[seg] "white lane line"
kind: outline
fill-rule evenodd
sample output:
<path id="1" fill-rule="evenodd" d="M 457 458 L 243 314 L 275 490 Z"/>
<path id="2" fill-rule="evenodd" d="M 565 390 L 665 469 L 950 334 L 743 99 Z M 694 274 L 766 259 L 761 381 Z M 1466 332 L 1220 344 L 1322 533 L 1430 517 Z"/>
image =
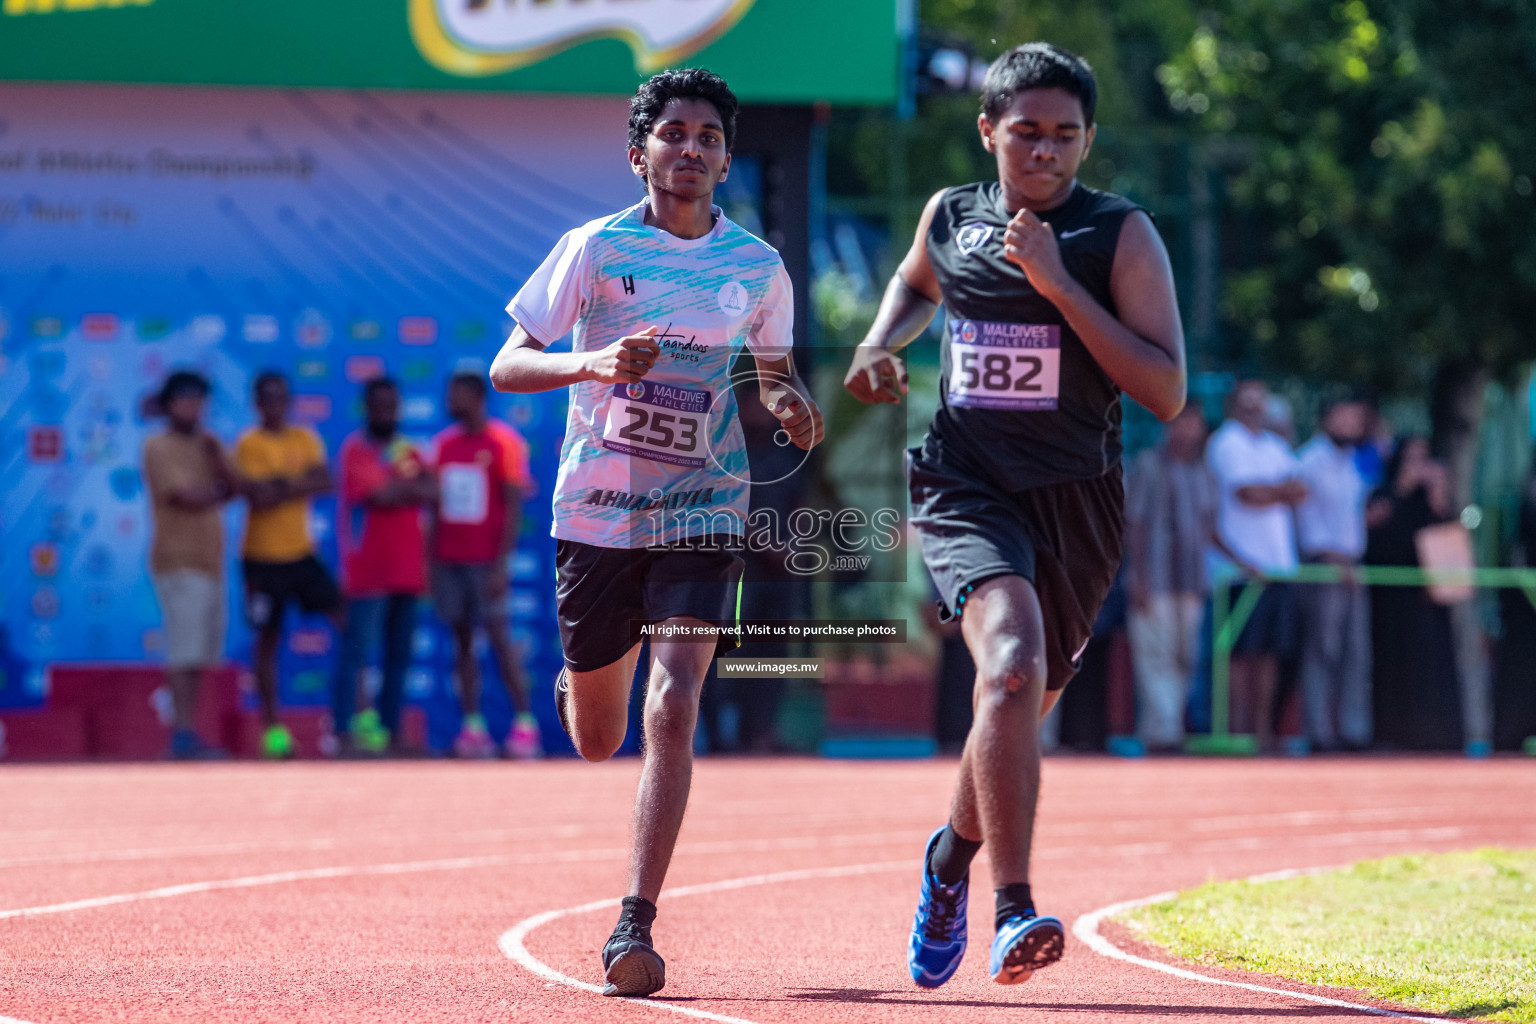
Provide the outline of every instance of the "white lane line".
<path id="1" fill-rule="evenodd" d="M 1415 1021 L 1443 1022 L 1446 1018 L 1420 1016 L 1301 991 L 1277 988 L 1204 975 L 1184 968 L 1138 956 L 1121 949 L 1098 932 L 1103 919 L 1134 909 L 1171 900 L 1177 897 L 1177 891 L 1166 891 L 1142 898 L 1117 902 L 1078 917 L 1073 924 L 1073 935 L 1095 952 L 1105 957 L 1131 963 L 1189 981 L 1293 998 L 1316 1004 L 1355 1010 L 1371 1015 Z M 1279 881 L 1305 875 L 1322 873 L 1336 868 L 1313 868 L 1309 869 L 1289 869 L 1252 876 L 1244 880 L 1251 882 Z"/>
<path id="2" fill-rule="evenodd" d="M 32 1024 L 32 1022 L 23 1021 L 19 1019 L 10 1017 L 0 1016 L 0 1024 Z"/>
<path id="3" fill-rule="evenodd" d="M 630 850 L 625 846 L 548 853 L 502 854 L 367 865 L 349 865 L 295 870 L 182 884 L 22 908 L 0 909 L 0 920 L 37 917 L 123 904 L 157 900 L 214 891 L 242 889 L 322 879 L 460 870 L 509 865 L 567 863 L 628 857 Z M 911 837 L 909 832 L 826 837 L 806 836 L 759 840 L 717 841 L 679 844 L 675 855 L 706 855 L 842 848 L 882 844 Z"/>
<path id="4" fill-rule="evenodd" d="M 549 966 L 531 954 L 524 943 L 532 932 L 546 924 L 564 917 L 618 907 L 619 898 L 606 898 L 567 908 L 545 912 L 525 919 L 499 937 L 498 946 L 506 956 L 533 974 L 548 981 L 601 996 L 602 987 L 570 977 Z M 899 861 L 876 862 L 835 867 L 802 869 L 748 876 L 663 890 L 659 898 L 668 900 L 689 896 L 786 882 L 854 876 L 890 871 L 915 869 L 915 860 L 908 859 Z M 650 998 L 616 997 L 614 1002 L 625 1002 L 724 1024 L 756 1024 L 743 1018 L 727 1016 Z"/>
<path id="5" fill-rule="evenodd" d="M 0 858 L 0 869 L 44 864 L 53 865 L 73 865 L 109 862 L 201 857 L 292 851 L 331 851 L 346 845 L 376 846 L 388 842 L 403 845 L 397 833 L 369 835 L 351 836 L 343 840 L 330 838 L 296 841 L 279 840 L 180 846 L 143 847 L 70 854 L 49 853 Z M 596 830 L 576 826 L 561 826 L 548 829 L 525 828 L 438 834 L 435 838 L 446 841 L 514 841 L 522 839 L 544 841 L 553 838 L 575 838 Z"/>

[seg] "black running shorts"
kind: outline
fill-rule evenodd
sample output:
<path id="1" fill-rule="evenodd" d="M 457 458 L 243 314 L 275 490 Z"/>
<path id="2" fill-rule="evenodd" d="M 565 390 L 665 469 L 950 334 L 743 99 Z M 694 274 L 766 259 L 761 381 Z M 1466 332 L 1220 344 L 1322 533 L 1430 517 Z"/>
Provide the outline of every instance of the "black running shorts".
<path id="1" fill-rule="evenodd" d="M 676 617 L 690 617 L 720 626 L 735 626 L 743 561 L 736 553 L 740 544 L 733 539 L 711 543 L 698 541 L 652 548 L 610 548 L 557 539 L 557 615 L 566 664 L 572 671 L 594 671 L 620 660 L 641 637 L 640 626 Z M 717 657 L 739 645 L 735 634 L 721 634 L 716 645 Z"/>
<path id="2" fill-rule="evenodd" d="M 925 446 L 908 450 L 906 462 L 912 513 L 924 560 L 939 590 L 941 619 L 961 617 L 967 595 L 986 580 L 1005 575 L 1019 575 L 1034 584 L 1043 615 L 1049 691 L 1062 689 L 1076 673 L 1079 658 L 1092 633 L 1093 624 L 1119 569 L 1124 525 L 1124 497 L 1119 464 L 1099 478 L 1046 485 L 1010 493 L 944 459 L 942 447 L 931 437 Z"/>
<path id="3" fill-rule="evenodd" d="M 333 578 L 315 556 L 311 555 L 295 561 L 279 563 L 245 560 L 243 564 L 247 619 L 252 628 L 259 630 L 281 622 L 290 601 L 296 601 L 306 613 L 333 612 L 342 605 L 342 597 Z"/>

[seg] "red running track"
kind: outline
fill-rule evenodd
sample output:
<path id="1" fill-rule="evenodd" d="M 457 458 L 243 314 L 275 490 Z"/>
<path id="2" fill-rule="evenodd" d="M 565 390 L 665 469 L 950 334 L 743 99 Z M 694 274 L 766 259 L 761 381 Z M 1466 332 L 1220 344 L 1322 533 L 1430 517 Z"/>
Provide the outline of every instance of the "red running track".
<path id="1" fill-rule="evenodd" d="M 432 1022 L 745 1020 L 753 1022 L 1212 1021 L 1307 1018 L 1380 1020 L 1362 1010 L 1204 983 L 1106 957 L 1070 938 L 1065 962 L 1012 989 L 986 979 L 991 900 L 972 901 L 973 947 L 955 980 L 938 991 L 917 990 L 906 977 L 904 951 L 922 842 L 944 815 L 955 762 L 867 763 L 720 759 L 702 761 L 654 936 L 670 970 L 662 1001 L 607 1000 L 553 978 L 598 982 L 597 953 L 613 921 L 610 907 L 552 915 L 620 894 L 636 764 L 362 763 L 277 765 L 6 767 L 0 782 L 0 1017 L 41 1024 L 110 1021 Z M 1058 758 L 1046 762 L 1034 884 L 1040 906 L 1070 922 L 1106 904 L 1206 881 L 1419 850 L 1536 844 L 1536 762 L 1390 759 L 1218 762 Z M 1201 974 L 1308 992 L 1283 981 L 1202 969 Z M 1106 935 L 1121 946 L 1157 958 L 1108 926 Z M 972 878 L 979 895 L 991 890 L 984 866 Z"/>

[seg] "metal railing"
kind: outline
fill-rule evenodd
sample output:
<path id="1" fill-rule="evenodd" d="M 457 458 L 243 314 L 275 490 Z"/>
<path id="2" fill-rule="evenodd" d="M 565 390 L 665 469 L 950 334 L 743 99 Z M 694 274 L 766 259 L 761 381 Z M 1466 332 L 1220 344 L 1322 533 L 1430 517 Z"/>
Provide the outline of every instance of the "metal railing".
<path id="1" fill-rule="evenodd" d="M 1230 732 L 1230 668 L 1233 649 L 1268 582 L 1323 584 L 1353 581 L 1366 586 L 1460 586 L 1521 589 L 1536 608 L 1536 568 L 1427 569 L 1415 566 L 1340 566 L 1307 563 L 1288 573 L 1267 574 L 1256 579 L 1230 578 L 1216 582 L 1212 595 L 1211 734 L 1188 737 L 1185 746 L 1189 753 L 1248 757 L 1259 752 L 1255 736 Z M 1525 751 L 1536 756 L 1536 735 L 1526 740 Z M 1231 590 L 1238 586 L 1244 587 L 1233 605 Z"/>

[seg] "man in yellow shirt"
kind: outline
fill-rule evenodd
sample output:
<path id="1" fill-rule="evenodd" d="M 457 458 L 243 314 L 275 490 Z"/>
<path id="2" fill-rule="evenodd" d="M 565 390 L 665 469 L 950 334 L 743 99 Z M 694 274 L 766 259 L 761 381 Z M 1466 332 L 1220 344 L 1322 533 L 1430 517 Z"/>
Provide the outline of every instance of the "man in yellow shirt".
<path id="1" fill-rule="evenodd" d="M 239 438 L 235 459 L 250 505 L 243 550 L 247 618 L 256 634 L 255 671 L 264 721 L 263 756 L 278 758 L 293 756 L 293 737 L 279 721 L 276 664 L 284 616 L 289 600 L 296 600 L 306 613 L 326 612 L 340 630 L 343 602 L 333 577 L 317 559 L 309 527 L 310 498 L 333 487 L 323 442 L 313 430 L 287 422 L 291 396 L 286 378 L 276 371 L 259 374 L 254 386 L 255 401 L 262 421 Z"/>

